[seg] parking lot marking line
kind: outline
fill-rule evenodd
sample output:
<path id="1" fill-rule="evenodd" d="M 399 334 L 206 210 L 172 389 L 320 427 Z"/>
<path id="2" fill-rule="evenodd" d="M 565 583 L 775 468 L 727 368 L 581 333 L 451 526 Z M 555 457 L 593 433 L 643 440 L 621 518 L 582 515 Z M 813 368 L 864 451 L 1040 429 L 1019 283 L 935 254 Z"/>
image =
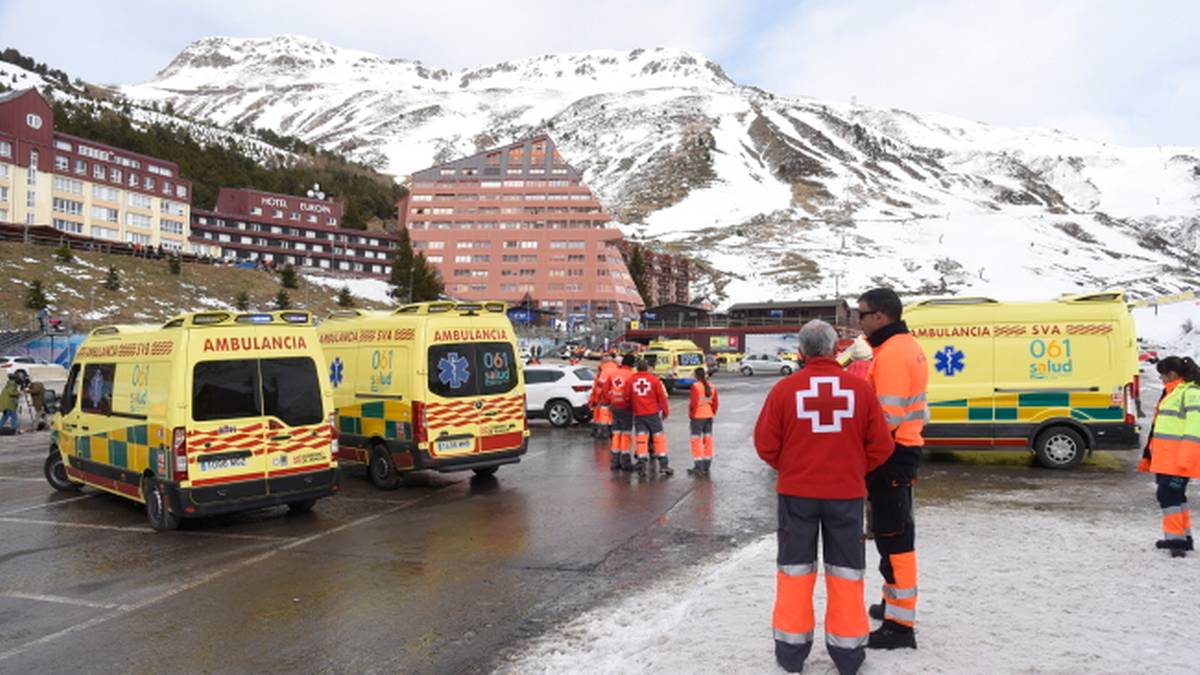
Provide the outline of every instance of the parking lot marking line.
<path id="1" fill-rule="evenodd" d="M 432 494 L 405 502 L 391 508 L 355 520 L 316 534 L 283 545 L 213 571 L 194 580 L 166 590 L 159 594 L 130 605 L 121 605 L 103 614 L 16 646 L 0 653 L 0 662 L 39 646 L 90 628 L 135 611 L 140 610 L 184 592 L 191 590 L 220 577 L 271 558 L 281 551 L 290 550 L 359 525 L 369 522 L 411 506 L 438 493 Z M 0 519 L 0 521 L 7 520 L 19 521 L 19 519 Z M 61 524 L 51 521 L 45 521 L 51 524 Z"/>
<path id="2" fill-rule="evenodd" d="M 89 601 L 61 596 L 25 593 L 14 591 L 0 591 L 0 597 L 5 597 L 51 603 L 74 605 L 85 607 L 104 609 L 117 609 L 125 606 L 119 604 Z"/>
<path id="3" fill-rule="evenodd" d="M 49 525 L 87 529 L 92 529 L 143 533 L 148 532 L 155 532 L 150 526 L 141 527 L 69 522 L 23 518 L 4 516 L 0 516 L 0 522 L 43 525 Z"/>
<path id="4" fill-rule="evenodd" d="M 92 498 L 97 496 L 101 493 L 91 493 L 83 495 L 32 505 L 17 509 L 0 513 L 0 517 L 9 516 L 20 513 L 58 505 Z"/>

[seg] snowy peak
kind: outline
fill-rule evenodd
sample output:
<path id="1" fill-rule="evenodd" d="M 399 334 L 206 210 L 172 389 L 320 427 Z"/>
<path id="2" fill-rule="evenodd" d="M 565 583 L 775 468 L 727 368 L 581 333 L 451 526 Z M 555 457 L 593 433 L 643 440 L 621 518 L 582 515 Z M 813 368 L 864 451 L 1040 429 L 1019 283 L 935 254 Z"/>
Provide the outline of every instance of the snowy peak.
<path id="1" fill-rule="evenodd" d="M 312 37 L 284 35 L 266 38 L 207 37 L 191 43 L 146 85 L 178 90 L 242 87 L 357 83 L 379 89 L 395 89 L 420 86 L 442 90 L 514 88 L 603 91 L 622 91 L 668 87 L 718 88 L 735 86 L 720 66 L 698 53 L 672 48 L 637 49 L 630 51 L 601 50 L 572 54 L 552 54 L 455 71 L 429 68 L 417 61 L 386 58 L 366 52 L 340 48 Z"/>

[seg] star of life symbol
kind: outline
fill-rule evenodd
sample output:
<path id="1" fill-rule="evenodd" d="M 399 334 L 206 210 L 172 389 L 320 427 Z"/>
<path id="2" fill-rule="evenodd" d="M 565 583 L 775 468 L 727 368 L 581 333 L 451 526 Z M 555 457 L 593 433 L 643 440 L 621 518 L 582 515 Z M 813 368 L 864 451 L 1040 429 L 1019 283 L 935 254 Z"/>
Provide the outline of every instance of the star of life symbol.
<path id="1" fill-rule="evenodd" d="M 633 388 L 635 393 L 640 396 L 647 396 L 651 391 L 651 382 L 647 379 L 641 379 L 634 383 Z"/>
<path id="2" fill-rule="evenodd" d="M 963 351 L 959 350 L 952 346 L 947 346 L 935 353 L 935 369 L 950 378 L 965 369 L 965 355 Z"/>
<path id="3" fill-rule="evenodd" d="M 850 389 L 841 389 L 838 377 L 814 377 L 809 380 L 810 389 L 796 392 L 796 412 L 798 419 L 806 419 L 810 421 L 814 433 L 837 433 L 842 431 L 842 421 L 853 417 L 855 402 L 855 392 Z"/>
<path id="4" fill-rule="evenodd" d="M 344 378 L 344 364 L 340 358 L 341 357 L 336 357 L 330 365 L 330 381 L 334 388 L 339 387 Z"/>
<path id="5" fill-rule="evenodd" d="M 461 356 L 456 352 L 451 352 L 438 361 L 439 381 L 443 384 L 447 385 L 452 389 L 458 389 L 469 380 L 469 365 L 467 359 Z"/>

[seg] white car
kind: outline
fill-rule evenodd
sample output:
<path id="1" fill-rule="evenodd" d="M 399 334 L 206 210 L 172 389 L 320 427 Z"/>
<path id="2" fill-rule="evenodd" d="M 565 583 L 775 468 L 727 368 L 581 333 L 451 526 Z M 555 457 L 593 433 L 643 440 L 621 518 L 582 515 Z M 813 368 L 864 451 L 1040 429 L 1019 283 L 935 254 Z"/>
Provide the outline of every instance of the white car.
<path id="1" fill-rule="evenodd" d="M 30 356 L 0 356 L 0 372 L 4 380 L 9 375 L 21 372 L 28 376 L 31 381 L 41 382 L 57 392 L 61 390 L 61 386 L 67 378 L 67 371 L 63 366 Z"/>
<path id="2" fill-rule="evenodd" d="M 759 374 L 773 374 L 787 376 L 798 370 L 801 366 L 795 361 L 781 358 L 777 355 L 761 353 L 747 354 L 739 364 L 739 369 L 742 374 L 748 376 Z"/>
<path id="3" fill-rule="evenodd" d="M 588 403 L 595 375 L 591 369 L 576 365 L 541 364 L 526 366 L 524 370 L 526 394 L 526 416 L 531 419 L 545 418 L 555 427 L 568 427 L 573 420 L 583 424 L 590 420 L 591 414 Z"/>

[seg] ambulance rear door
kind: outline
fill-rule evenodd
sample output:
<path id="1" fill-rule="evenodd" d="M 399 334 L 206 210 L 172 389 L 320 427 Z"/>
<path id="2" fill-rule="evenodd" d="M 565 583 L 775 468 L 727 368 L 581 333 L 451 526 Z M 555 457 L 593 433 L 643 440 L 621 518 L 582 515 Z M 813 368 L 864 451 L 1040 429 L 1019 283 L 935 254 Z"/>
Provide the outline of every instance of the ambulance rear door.
<path id="1" fill-rule="evenodd" d="M 265 443 L 268 424 L 264 415 L 259 359 L 255 352 L 242 353 L 228 348 L 243 338 L 244 332 L 217 328 L 192 331 L 189 337 L 190 366 L 187 375 L 187 385 L 191 398 L 191 411 L 186 434 L 189 478 L 193 488 L 211 487 L 211 490 L 193 489 L 192 498 L 198 502 L 214 502 L 266 495 L 267 458 Z"/>
<path id="2" fill-rule="evenodd" d="M 430 396 L 425 408 L 425 424 L 432 454 L 437 457 L 448 458 L 519 446 L 523 439 L 524 405 L 519 387 L 519 372 L 511 342 L 503 340 L 474 342 L 432 342 L 427 350 L 427 386 Z M 433 331 L 444 335 L 456 331 Z"/>

